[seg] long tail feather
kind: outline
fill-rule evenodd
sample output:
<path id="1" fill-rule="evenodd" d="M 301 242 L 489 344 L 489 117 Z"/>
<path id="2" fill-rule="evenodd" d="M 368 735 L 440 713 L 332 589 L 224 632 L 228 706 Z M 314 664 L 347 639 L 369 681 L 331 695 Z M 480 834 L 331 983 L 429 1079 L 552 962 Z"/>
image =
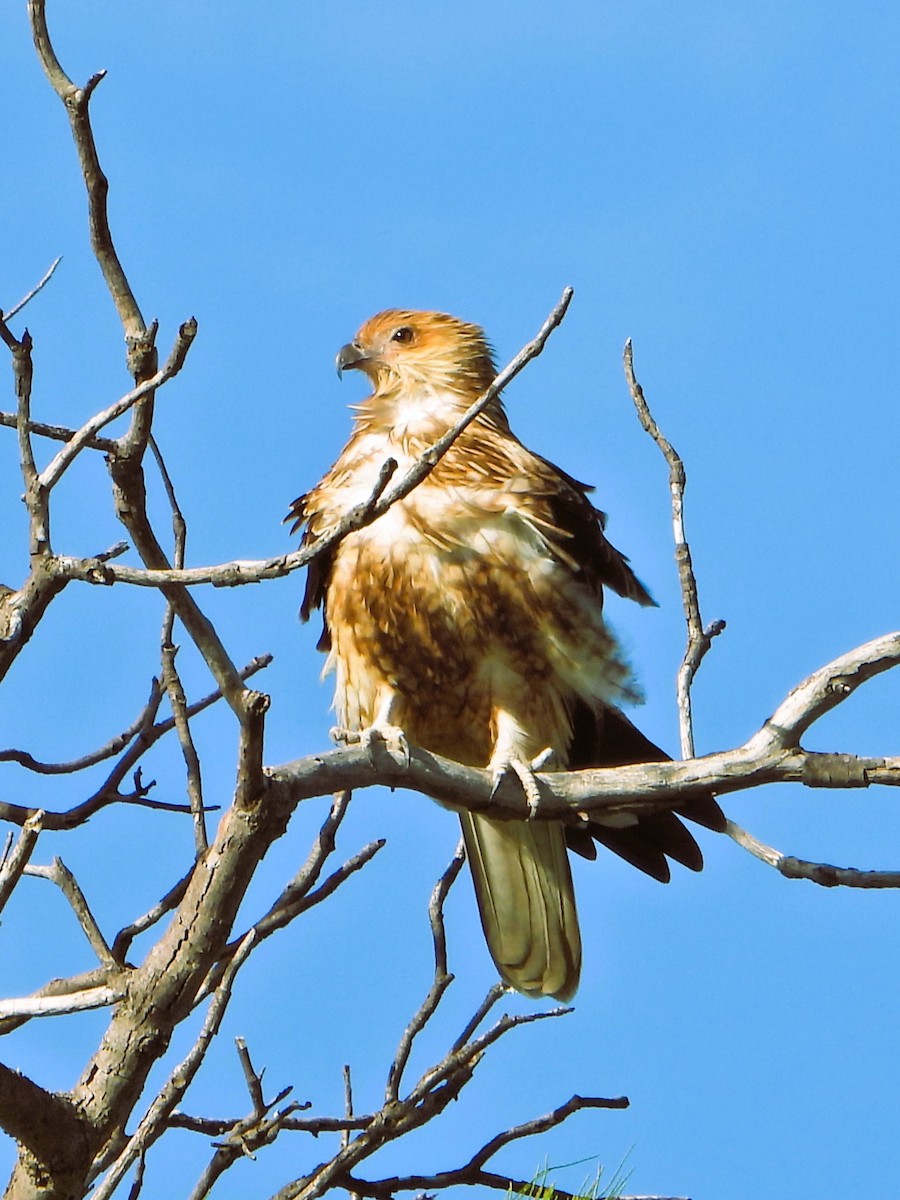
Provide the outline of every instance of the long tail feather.
<path id="1" fill-rule="evenodd" d="M 531 997 L 551 996 L 568 1001 L 578 986 L 581 961 L 581 942 L 563 826 L 547 822 L 496 821 L 478 814 L 460 813 L 482 923 L 488 946 L 503 981 Z"/>

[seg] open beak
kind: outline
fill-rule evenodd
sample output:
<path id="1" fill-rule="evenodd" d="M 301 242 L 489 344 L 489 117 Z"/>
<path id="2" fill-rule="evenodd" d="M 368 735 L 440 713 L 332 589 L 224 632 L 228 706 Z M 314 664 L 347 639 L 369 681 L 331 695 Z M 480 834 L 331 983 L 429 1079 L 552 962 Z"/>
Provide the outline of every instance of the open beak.
<path id="1" fill-rule="evenodd" d="M 357 343 L 352 342 L 343 346 L 336 357 L 335 363 L 338 376 L 341 377 L 345 369 L 359 369 L 362 363 L 366 361 L 367 355 Z"/>

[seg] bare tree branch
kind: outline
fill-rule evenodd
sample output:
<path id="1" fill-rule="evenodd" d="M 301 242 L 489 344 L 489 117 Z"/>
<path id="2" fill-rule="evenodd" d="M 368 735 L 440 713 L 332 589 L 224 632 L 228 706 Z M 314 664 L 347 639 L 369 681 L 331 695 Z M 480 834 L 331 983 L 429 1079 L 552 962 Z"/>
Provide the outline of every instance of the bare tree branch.
<path id="1" fill-rule="evenodd" d="M 271 935 L 334 893 L 343 882 L 364 867 L 385 845 L 385 839 L 379 839 L 366 845 L 337 868 L 318 888 L 314 886 L 328 857 L 334 852 L 336 833 L 346 813 L 351 796 L 350 792 L 341 792 L 335 796 L 330 812 L 322 826 L 304 865 L 287 886 L 269 910 L 250 928 L 256 935 L 254 948 Z M 199 994 L 201 998 L 207 991 L 215 988 L 226 963 L 242 940 L 243 935 L 227 945 Z"/>
<path id="2" fill-rule="evenodd" d="M 825 887 L 840 886 L 871 889 L 900 887 L 900 871 L 880 871 L 838 867 L 827 864 L 812 862 L 785 855 L 761 842 L 729 819 L 725 830 L 735 842 L 761 861 L 771 866 L 788 879 L 805 879 Z"/>
<path id="3" fill-rule="evenodd" d="M 351 1119 L 330 1117 L 315 1117 L 305 1118 L 287 1117 L 280 1122 L 280 1126 L 286 1131 L 307 1133 L 315 1137 L 325 1133 L 340 1133 L 346 1130 L 362 1130 L 368 1127 L 376 1117 L 371 1114 L 355 1116 Z M 244 1118 L 216 1118 L 202 1117 L 177 1111 L 170 1116 L 168 1123 L 171 1128 L 180 1128 L 212 1137 L 219 1137 L 229 1134 Z M 301 1105 L 302 1109 L 309 1105 Z"/>
<path id="4" fill-rule="evenodd" d="M 139 716 L 129 727 L 106 742 L 103 746 L 76 759 L 58 763 L 44 762 L 25 750 L 11 749 L 0 750 L 0 762 L 14 762 L 23 767 L 38 774 L 47 775 L 72 774 L 91 767 L 119 753 L 127 747 L 136 735 L 149 724 L 151 725 L 158 709 L 162 694 L 158 679 L 151 680 L 150 698 Z"/>
<path id="5" fill-rule="evenodd" d="M 510 990 L 503 984 L 498 982 L 491 986 L 482 1002 L 451 1047 L 452 1052 L 460 1050 L 470 1039 L 494 1006 Z"/>
<path id="6" fill-rule="evenodd" d="M 891 633 L 856 648 L 823 667 L 796 686 L 770 719 L 742 746 L 694 759 L 537 775 L 542 797 L 533 815 L 538 819 L 560 820 L 586 814 L 673 809 L 700 793 L 723 794 L 775 782 L 798 782 L 817 787 L 869 786 L 876 783 L 900 787 L 900 758 L 867 758 L 846 754 L 825 754 L 803 750 L 797 741 L 814 721 L 835 707 L 869 679 L 900 664 L 900 633 Z M 530 811 L 519 787 L 511 781 L 493 793 L 489 773 L 457 764 L 411 745 L 408 764 L 383 755 L 376 762 L 365 748 L 350 746 L 268 769 L 271 785 L 285 788 L 298 800 L 343 788 L 360 788 L 375 784 L 410 787 L 441 802 L 504 819 L 527 819 Z"/>
<path id="7" fill-rule="evenodd" d="M 173 348 L 165 364 L 156 372 L 109 406 L 89 419 L 66 443 L 41 473 L 39 480 L 42 487 L 48 491 L 53 488 L 83 448 L 88 445 L 102 428 L 129 410 L 142 399 L 155 392 L 164 384 L 180 372 L 197 332 L 197 323 L 192 317 L 180 326 Z"/>
<path id="8" fill-rule="evenodd" d="M 66 997 L 74 995 L 94 993 L 98 988 L 109 987 L 117 988 L 123 977 L 120 967 L 111 968 L 103 966 L 65 978 L 54 978 L 26 998 L 25 1009 L 41 1008 L 31 1002 L 50 997 Z M 66 1011 L 65 1006 L 61 1004 L 59 1013 L 51 1007 L 45 1011 L 28 1011 L 5 1017 L 0 1020 L 0 1036 L 5 1036 L 35 1017 L 47 1015 L 62 1015 Z"/>
<path id="9" fill-rule="evenodd" d="M 252 945 L 254 937 L 252 932 L 245 938 L 225 972 L 211 1003 L 197 1040 L 184 1060 L 175 1068 L 166 1084 L 153 1102 L 123 1150 L 92 1194 L 93 1200 L 109 1200 L 128 1168 L 156 1139 L 165 1129 L 167 1120 L 192 1081 L 222 1021 L 230 996 L 235 977 Z"/>
<path id="10" fill-rule="evenodd" d="M 187 791 L 194 822 L 195 842 L 197 854 L 202 854 L 209 846 L 204 814 L 201 768 L 200 761 L 189 726 L 186 697 L 175 664 L 177 647 L 169 643 L 162 647 L 163 678 L 169 698 L 187 772 Z"/>
<path id="11" fill-rule="evenodd" d="M 32 854 L 43 826 L 44 810 L 38 810 L 24 823 L 19 837 L 11 853 L 5 855 L 0 866 L 0 912 L 3 909 L 27 865 Z"/>
<path id="12" fill-rule="evenodd" d="M 551 1112 L 498 1134 L 485 1144 L 463 1166 L 426 1176 L 393 1177 L 376 1181 L 364 1181 L 348 1174 L 342 1184 L 365 1196 L 382 1197 L 392 1195 L 397 1191 L 435 1191 L 452 1186 L 485 1184 L 482 1174 L 483 1165 L 504 1147 L 514 1141 L 544 1133 L 559 1125 L 576 1112 L 588 1109 L 625 1109 L 630 1105 L 626 1096 L 610 1099 L 574 1095 L 568 1101 Z M 533 1185 L 497 1175 L 505 1180 L 502 1187 L 528 1195 L 533 1194 Z M 539 1194 L 554 1197 L 566 1195 L 551 1187 L 539 1189 Z"/>
<path id="13" fill-rule="evenodd" d="M 17 339 L 10 330 L 5 320 L 0 315 L 0 337 L 11 353 L 15 392 L 17 399 L 16 425 L 21 469 L 24 485 L 24 500 L 29 516 L 30 554 L 33 558 L 46 555 L 50 548 L 48 496 L 39 479 L 32 446 L 30 428 L 31 419 L 30 410 L 33 370 L 32 354 L 33 344 L 30 332 L 26 328 L 21 339 Z"/>
<path id="14" fill-rule="evenodd" d="M 354 1112 L 352 1087 L 351 1070 L 349 1064 L 344 1064 L 342 1071 L 344 1087 L 344 1112 L 345 1118 L 349 1121 L 353 1120 Z M 345 1147 L 349 1145 L 350 1137 L 350 1130 L 346 1129 L 342 1132 L 341 1139 L 341 1146 Z"/>
<path id="15" fill-rule="evenodd" d="M 163 694 L 154 680 L 149 702 L 136 722 L 99 751 L 71 763 L 59 764 L 43 764 L 22 750 L 0 751 L 0 761 L 9 760 L 43 774 L 68 773 L 103 760 L 118 752 L 120 739 L 127 738 L 126 745 L 136 733 L 137 738 L 101 786 L 90 798 L 68 810 L 60 813 L 46 812 L 44 818 L 44 828 L 51 830 L 65 830 L 78 827 L 103 808 L 115 803 L 131 803 L 170 812 L 191 812 L 190 806 L 153 801 L 139 795 L 125 796 L 118 790 L 122 782 L 152 745 L 175 727 L 174 717 L 153 723 Z M 0 801 L 0 818 L 22 826 L 38 810 Z M 216 690 L 188 707 L 187 715 L 190 719 L 222 698 L 221 689 Z M 247 679 L 270 664 L 272 655 L 259 655 L 239 672 L 241 679 Z M 144 792 L 151 785 L 142 785 Z"/>
<path id="16" fill-rule="evenodd" d="M 51 85 L 66 108 L 88 195 L 91 244 L 128 338 L 140 339 L 145 333 L 146 327 L 135 297 L 116 253 L 109 225 L 107 209 L 108 182 L 101 168 L 90 122 L 89 103 L 92 93 L 105 75 L 105 70 L 95 74 L 82 89 L 77 87 L 63 70 L 50 40 L 45 13 L 45 0 L 29 0 L 29 13 L 35 45 L 40 62 Z"/>
<path id="17" fill-rule="evenodd" d="M 271 1102 L 265 1102 L 262 1090 L 262 1073 L 257 1074 L 252 1066 L 244 1039 L 237 1038 L 236 1043 L 241 1064 L 251 1097 L 252 1111 L 248 1116 L 235 1121 L 219 1132 L 227 1137 L 219 1143 L 212 1159 L 208 1164 L 191 1194 L 190 1200 L 199 1200 L 208 1195 L 217 1179 L 236 1161 L 243 1157 L 254 1158 L 254 1150 L 273 1142 L 293 1112 L 308 1106 L 292 1102 L 270 1117 L 271 1111 L 285 1099 L 292 1089 L 286 1086 Z M 173 1128 L 180 1114 L 173 1114 L 168 1123 Z"/>
<path id="18" fill-rule="evenodd" d="M 26 751 L 15 749 L 0 750 L 0 762 L 14 762 L 36 773 L 50 775 L 74 773 L 95 765 L 121 752 L 143 730 L 147 739 L 146 749 L 175 727 L 174 717 L 153 724 L 163 694 L 158 680 L 152 679 L 150 699 L 136 720 L 125 730 L 111 739 L 100 748 L 77 759 L 59 763 L 49 763 L 38 759 Z M 192 718 L 208 708 L 222 698 L 221 691 L 216 689 L 204 698 L 189 705 L 186 710 L 187 717 Z M 241 670 L 242 679 L 247 679 L 268 666 L 272 660 L 271 653 L 257 657 Z M 134 765 L 132 760 L 126 768 L 126 772 Z"/>
<path id="19" fill-rule="evenodd" d="M 684 492 L 686 485 L 686 474 L 682 460 L 658 427 L 634 372 L 632 343 L 628 338 L 624 351 L 624 365 L 627 382 L 641 425 L 659 447 L 669 467 L 669 474 L 676 560 L 688 633 L 687 649 L 677 675 L 677 696 L 682 758 L 693 758 L 694 752 L 691 688 L 694 677 L 714 638 L 725 629 L 725 622 L 718 619 L 705 629 L 702 623 L 697 585 L 684 523 Z"/>
<path id="20" fill-rule="evenodd" d="M 87 1126 L 69 1098 L 46 1091 L 24 1075 L 0 1063 L 0 1124 L 19 1142 L 29 1162 L 36 1161 L 46 1164 L 58 1178 L 68 1183 L 73 1166 L 77 1164 L 87 1145 Z"/>
<path id="21" fill-rule="evenodd" d="M 50 280 L 62 260 L 61 254 L 53 262 L 39 282 L 16 304 L 11 308 L 4 312 L 0 312 L 0 316 L 6 321 L 19 313 L 44 287 Z"/>
<path id="22" fill-rule="evenodd" d="M 358 1195 L 371 1197 L 375 1200 L 392 1200 L 391 1184 L 395 1191 L 414 1190 L 422 1197 L 432 1197 L 436 1192 L 451 1186 L 485 1187 L 504 1192 L 508 1196 L 532 1197 L 536 1200 L 586 1200 L 584 1195 L 567 1191 L 556 1186 L 487 1171 L 478 1168 L 464 1169 L 460 1172 L 450 1171 L 428 1175 L 398 1177 L 385 1181 L 364 1181 L 350 1174 L 345 1177 L 343 1185 Z M 616 1191 L 609 1194 L 619 1200 L 688 1200 L 688 1197 L 669 1197 L 658 1195 L 632 1195 Z"/>
<path id="23" fill-rule="evenodd" d="M 184 586 L 176 583 L 161 584 L 162 591 L 203 658 L 226 702 L 245 728 L 253 727 L 269 702 L 259 694 L 245 688 L 240 674 L 213 625 Z M 168 570 L 170 564 L 147 516 L 145 480 L 140 462 L 134 455 L 111 459 L 108 464 L 113 484 L 114 499 L 117 515 L 128 531 L 132 542 L 143 560 L 150 568 Z M 114 569 L 108 564 L 104 564 L 104 571 Z"/>
<path id="24" fill-rule="evenodd" d="M 76 436 L 77 431 L 67 427 L 29 420 L 26 425 L 27 431 L 52 440 L 67 442 Z M 87 447 L 108 454 L 116 453 L 118 448 L 118 442 L 113 439 L 101 437 L 92 437 L 85 442 Z M 0 412 L 0 425 L 16 429 L 18 424 L 16 414 L 4 412 Z"/>
<path id="25" fill-rule="evenodd" d="M 183 899 L 194 869 L 193 862 L 189 870 L 170 890 L 162 899 L 145 914 L 124 928 L 117 934 L 112 947 L 112 954 L 116 962 L 121 965 L 125 965 L 125 958 L 135 937 L 146 931 L 162 918 L 167 913 L 172 911 Z"/>
<path id="26" fill-rule="evenodd" d="M 389 1073 L 385 1098 L 387 1103 L 398 1101 L 403 1074 L 406 1068 L 415 1038 L 424 1028 L 435 1012 L 453 977 L 448 971 L 446 937 L 443 914 L 445 900 L 465 861 L 464 842 L 460 840 L 453 858 L 435 886 L 429 905 L 429 917 L 432 931 L 435 963 L 433 983 L 423 1003 L 408 1025 L 403 1035 Z"/>
<path id="27" fill-rule="evenodd" d="M 342 1132 L 340 1151 L 312 1172 L 282 1189 L 278 1196 L 320 1196 L 332 1186 L 349 1186 L 344 1177 L 350 1165 L 365 1160 L 388 1141 L 393 1141 L 439 1114 L 470 1080 L 487 1047 L 515 1027 L 569 1012 L 568 1008 L 517 1016 L 504 1015 L 485 1035 L 469 1040 L 503 987 L 493 989 L 442 1060 L 426 1070 L 407 1096 L 400 1097 L 400 1085 L 413 1041 L 433 1015 L 451 977 L 448 973 L 442 911 L 446 896 L 461 868 L 463 857 L 461 846 L 435 887 L 429 911 L 435 948 L 435 985 L 405 1030 L 391 1067 L 384 1105 L 379 1112 L 365 1117 L 353 1116 L 351 1099 L 345 1100 L 345 1118 L 293 1118 L 290 1107 L 260 1122 L 262 1094 L 258 1076 L 250 1069 L 255 1086 L 250 1086 L 254 1113 L 240 1120 L 224 1121 L 172 1113 L 169 1125 L 226 1137 L 192 1193 L 191 1200 L 203 1200 L 217 1177 L 241 1155 L 273 1140 L 281 1131 L 292 1130 L 318 1133 L 329 1130 Z M 508 1141 L 527 1134 L 527 1128 L 516 1129 L 503 1136 Z M 625 1101 L 596 1102 L 617 1107 Z M 287 1095 L 286 1088 L 267 1111 Z M 345 1091 L 349 1086 L 345 1067 Z M 582 1101 L 582 1108 L 593 1102 Z"/>
<path id="28" fill-rule="evenodd" d="M 131 429 L 119 440 L 116 454 L 109 461 L 117 513 L 147 567 L 166 570 L 171 567 L 147 518 L 145 484 L 140 462 L 150 434 L 155 388 L 179 368 L 196 331 L 196 322 L 184 323 L 168 364 L 158 373 L 155 345 L 156 323 L 147 327 L 115 250 L 108 222 L 107 205 L 108 182 L 101 169 L 90 122 L 89 103 L 91 95 L 104 73 L 95 74 L 83 89 L 76 87 L 63 70 L 53 48 L 46 23 L 45 0 L 30 0 L 29 9 L 35 45 L 46 76 L 67 109 L 88 195 L 92 247 L 123 325 L 129 350 L 129 366 L 137 387 L 119 403 L 133 407 Z M 268 701 L 245 688 L 215 629 L 183 587 L 171 585 L 162 589 L 209 667 L 224 696 L 245 729 L 254 728 Z M 48 469 L 50 479 L 57 478 L 81 447 L 97 430 L 90 424 L 67 444 Z"/>
<path id="29" fill-rule="evenodd" d="M 46 879 L 56 884 L 69 902 L 92 948 L 96 954 L 102 966 L 116 968 L 118 964 L 100 930 L 83 893 L 74 876 L 59 857 L 55 857 L 50 866 L 27 865 L 23 872 L 28 875 Z"/>
<path id="30" fill-rule="evenodd" d="M 253 724 L 259 714 L 251 710 L 247 723 L 240 728 L 241 744 L 234 806 L 223 816 L 213 844 L 196 866 L 170 923 L 140 965 L 128 973 L 128 988 L 112 1012 L 106 1035 L 71 1093 L 91 1131 L 91 1161 L 81 1159 L 82 1178 L 89 1177 L 92 1159 L 106 1146 L 119 1147 L 124 1124 L 141 1093 L 150 1070 L 167 1048 L 174 1028 L 192 1010 L 194 997 L 219 953 L 256 868 L 266 850 L 284 830 L 291 809 L 276 796 L 266 793 L 256 762 L 260 743 L 260 729 Z M 19 1162 L 10 1185 L 11 1194 L 34 1195 L 26 1164 Z M 143 1126 L 142 1138 L 157 1127 Z M 232 978 L 237 962 L 227 976 Z M 141 1036 L 132 1036 L 138 1026 Z"/>
<path id="31" fill-rule="evenodd" d="M 109 566 L 102 577 L 84 567 L 85 561 L 56 555 L 53 568 L 67 579 L 106 584 L 120 582 L 149 587 L 162 587 L 166 584 L 236 586 L 281 577 L 299 569 L 332 547 L 349 533 L 369 524 L 380 516 L 392 505 L 410 493 L 434 468 L 464 430 L 523 368 L 542 351 L 550 335 L 564 317 L 573 293 L 571 288 L 566 288 L 560 300 L 550 313 L 536 336 L 508 363 L 481 397 L 473 403 L 452 428 L 418 459 L 403 477 L 386 490 L 387 483 L 397 466 L 391 459 L 384 466 L 376 486 L 368 500 L 348 511 L 333 529 L 298 551 L 264 560 L 239 560 L 214 566 L 179 569 L 149 567 L 144 570 L 119 565 Z"/>
<path id="32" fill-rule="evenodd" d="M 208 848 L 208 840 L 203 803 L 201 766 L 190 728 L 185 694 L 175 662 L 177 648 L 173 641 L 175 611 L 170 601 L 166 607 L 161 640 L 163 678 L 187 772 L 187 790 L 194 823 L 195 846 L 198 856 Z M 158 467 L 171 508 L 174 543 L 174 562 L 177 569 L 184 566 L 186 549 L 187 525 L 177 500 L 175 489 L 158 444 L 151 434 L 147 440 Z"/>
<path id="33" fill-rule="evenodd" d="M 56 995 L 36 993 L 27 997 L 8 999 L 0 999 L 0 1020 L 15 1019 L 25 1017 L 56 1016 L 108 1006 L 118 1003 L 125 996 L 125 985 L 121 984 L 116 986 L 100 986 L 79 991 Z"/>
<path id="34" fill-rule="evenodd" d="M 256 1116 L 263 1115 L 267 1107 L 263 1097 L 262 1082 L 263 1073 L 257 1073 L 253 1067 L 245 1039 L 239 1036 L 235 1041 L 236 1048 L 253 1107 L 253 1111 Z"/>

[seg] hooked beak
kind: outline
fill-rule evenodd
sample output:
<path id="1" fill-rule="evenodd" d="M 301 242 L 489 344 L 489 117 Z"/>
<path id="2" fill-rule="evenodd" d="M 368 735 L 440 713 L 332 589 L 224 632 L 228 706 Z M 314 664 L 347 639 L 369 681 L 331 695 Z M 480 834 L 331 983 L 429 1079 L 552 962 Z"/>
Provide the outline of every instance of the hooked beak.
<path id="1" fill-rule="evenodd" d="M 338 376 L 342 377 L 344 369 L 355 369 L 360 368 L 362 363 L 366 361 L 367 355 L 357 343 L 353 342 L 343 345 L 336 358 L 335 363 Z"/>

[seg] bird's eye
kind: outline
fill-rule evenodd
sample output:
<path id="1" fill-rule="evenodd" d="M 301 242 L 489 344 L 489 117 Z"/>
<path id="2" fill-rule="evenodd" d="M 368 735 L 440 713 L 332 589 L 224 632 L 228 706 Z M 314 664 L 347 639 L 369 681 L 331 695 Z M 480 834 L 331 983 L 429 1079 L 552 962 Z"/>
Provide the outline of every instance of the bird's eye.
<path id="1" fill-rule="evenodd" d="M 408 326 L 400 326 L 392 335 L 391 340 L 403 344 L 408 344 L 413 340 L 414 334 L 412 327 Z"/>

